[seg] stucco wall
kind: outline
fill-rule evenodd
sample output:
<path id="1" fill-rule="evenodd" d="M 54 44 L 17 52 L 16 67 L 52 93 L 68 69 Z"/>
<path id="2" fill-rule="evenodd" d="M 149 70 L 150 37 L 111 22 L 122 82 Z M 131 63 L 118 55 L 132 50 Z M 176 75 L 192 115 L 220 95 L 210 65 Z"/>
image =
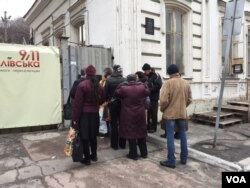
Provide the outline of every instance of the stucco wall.
<path id="1" fill-rule="evenodd" d="M 86 0 L 86 10 L 82 13 L 85 15 L 88 32 L 88 45 L 102 45 L 107 48 L 111 47 L 114 55 L 114 63 L 122 65 L 125 75 L 141 70 L 143 63 L 150 63 L 162 77 L 169 78 L 166 74 L 166 63 L 165 10 L 166 6 L 171 6 L 177 2 L 186 12 L 184 20 L 184 52 L 185 74 L 183 77 L 189 80 L 191 85 L 194 100 L 206 109 L 208 105 L 200 101 L 217 100 L 220 91 L 221 65 L 221 18 L 224 14 L 219 5 L 219 1 L 210 1 L 198 0 L 194 1 L 180 0 L 173 1 L 167 0 L 125 0 L 121 1 L 113 0 Z M 35 33 L 35 43 L 39 44 L 42 40 L 40 33 L 48 27 L 52 25 L 52 21 L 65 12 L 65 30 L 70 42 L 77 42 L 78 37 L 75 29 L 70 23 L 69 13 L 67 11 L 68 7 L 73 4 L 76 0 L 72 1 L 51 1 L 49 5 L 35 19 L 31 25 Z M 244 57 L 244 73 L 239 75 L 234 75 L 232 79 L 226 81 L 224 93 L 224 98 L 242 98 L 246 97 L 247 87 L 246 79 L 247 75 L 247 63 L 248 61 L 246 36 L 249 35 L 248 30 L 250 23 L 244 16 L 242 23 L 243 29 L 241 35 L 235 38 L 238 43 L 237 55 Z M 145 17 L 154 19 L 155 28 L 154 35 L 149 35 L 145 33 Z M 250 11 L 250 2 L 245 0 L 245 11 Z M 55 45 L 52 34 L 49 45 Z M 58 6 L 63 2 L 63 6 Z M 53 34 L 53 29 L 50 33 Z"/>
<path id="2" fill-rule="evenodd" d="M 87 22 L 89 25 L 89 45 L 102 45 L 107 48 L 113 47 L 114 46 L 114 42 L 113 38 L 114 34 L 114 0 L 93 0 L 95 1 L 91 1 L 87 2 L 88 17 L 88 21 Z"/>

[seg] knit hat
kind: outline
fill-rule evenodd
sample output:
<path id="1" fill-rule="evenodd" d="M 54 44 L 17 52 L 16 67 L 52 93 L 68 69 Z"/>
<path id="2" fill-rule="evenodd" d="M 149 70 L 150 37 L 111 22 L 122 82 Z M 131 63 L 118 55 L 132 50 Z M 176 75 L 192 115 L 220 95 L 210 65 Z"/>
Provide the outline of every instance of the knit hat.
<path id="1" fill-rule="evenodd" d="M 113 67 L 113 71 L 117 73 L 122 73 L 122 67 L 119 65 L 114 65 Z"/>
<path id="2" fill-rule="evenodd" d="M 151 66 L 147 63 L 145 63 L 142 68 L 142 70 L 146 71 L 144 70 L 150 70 L 151 68 Z"/>
<path id="3" fill-rule="evenodd" d="M 127 80 L 128 82 L 132 81 L 136 81 L 136 74 L 130 74 L 127 76 Z"/>
<path id="4" fill-rule="evenodd" d="M 94 66 L 93 65 L 89 65 L 85 70 L 86 75 L 95 75 L 96 74 L 96 70 Z"/>
<path id="5" fill-rule="evenodd" d="M 179 72 L 179 69 L 177 65 L 175 64 L 170 64 L 167 69 L 167 72 L 169 75 L 174 74 Z"/>

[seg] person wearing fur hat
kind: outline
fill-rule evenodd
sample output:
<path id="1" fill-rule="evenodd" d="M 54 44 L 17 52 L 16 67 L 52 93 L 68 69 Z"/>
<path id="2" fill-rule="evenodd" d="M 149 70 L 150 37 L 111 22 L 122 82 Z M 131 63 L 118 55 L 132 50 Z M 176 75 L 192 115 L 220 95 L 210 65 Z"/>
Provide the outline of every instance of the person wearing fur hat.
<path id="1" fill-rule="evenodd" d="M 99 106 L 105 101 L 104 94 L 104 89 L 99 83 L 96 77 L 96 70 L 93 65 L 89 65 L 85 70 L 86 78 L 78 85 L 73 105 L 73 109 L 72 118 L 73 123 L 72 127 L 79 131 L 83 146 L 83 153 L 85 158 L 80 162 L 89 166 L 92 163 L 89 161 L 97 161 L 97 136 L 99 132 L 99 123 L 100 125 L 99 116 Z M 91 148 L 91 154 L 89 153 Z"/>
<path id="2" fill-rule="evenodd" d="M 163 114 L 163 118 L 166 119 L 165 123 L 167 134 L 167 150 L 168 152 L 166 161 L 160 161 L 160 164 L 165 167 L 174 168 L 176 167 L 175 149 L 174 142 L 174 129 L 175 123 L 178 127 L 178 130 L 180 138 L 181 146 L 181 151 L 180 156 L 181 164 L 186 164 L 188 156 L 187 140 L 186 136 L 185 127 L 187 116 L 186 109 L 188 105 L 192 102 L 192 96 L 191 89 L 189 83 L 180 76 L 178 66 L 174 64 L 168 65 L 167 72 L 170 77 L 163 85 L 160 92 L 160 109 Z"/>
<path id="3" fill-rule="evenodd" d="M 119 127 L 120 108 L 118 104 L 109 102 L 116 98 L 115 94 L 115 90 L 119 84 L 127 80 L 122 76 L 122 67 L 119 65 L 114 65 L 113 68 L 113 72 L 109 78 L 110 79 L 107 79 L 104 89 L 105 91 L 106 101 L 108 101 L 109 105 L 111 120 L 110 119 L 111 131 L 111 138 L 110 136 L 111 148 L 113 148 L 115 150 L 119 149 L 119 147 L 123 149 L 126 147 L 126 140 L 122 138 L 120 138 L 118 133 Z M 117 99 L 115 100 L 120 100 L 118 99 Z"/>
<path id="4" fill-rule="evenodd" d="M 148 77 L 147 82 L 148 86 L 150 90 L 150 96 L 149 94 L 150 100 L 150 108 L 148 109 L 147 116 L 147 125 L 148 131 L 149 133 L 153 133 L 156 132 L 157 128 L 158 118 L 158 106 L 159 94 L 162 84 L 161 76 L 157 73 L 155 71 L 148 63 L 145 63 L 142 68 L 142 71 L 143 69 L 145 75 Z"/>
<path id="5" fill-rule="evenodd" d="M 138 145 L 140 151 L 141 157 L 146 158 L 148 153 L 147 150 L 146 139 L 147 131 L 145 113 L 145 99 L 150 94 L 149 90 L 147 86 L 141 82 L 138 82 L 135 74 L 131 74 L 127 76 L 127 82 L 121 83 L 117 88 L 115 92 L 117 96 L 121 98 L 121 109 L 120 122 L 119 133 L 120 137 L 124 138 L 128 140 L 129 146 L 129 152 L 127 156 L 128 158 L 136 160 L 138 159 L 137 146 Z"/>

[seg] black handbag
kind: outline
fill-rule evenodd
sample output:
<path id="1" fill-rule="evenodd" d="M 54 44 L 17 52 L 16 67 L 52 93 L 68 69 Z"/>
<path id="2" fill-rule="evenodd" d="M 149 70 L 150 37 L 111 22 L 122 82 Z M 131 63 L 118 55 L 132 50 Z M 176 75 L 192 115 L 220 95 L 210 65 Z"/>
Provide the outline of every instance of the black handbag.
<path id="1" fill-rule="evenodd" d="M 73 162 L 79 162 L 83 160 L 83 147 L 81 139 L 78 130 L 76 133 L 76 137 L 73 139 L 72 144 L 72 149 L 73 147 L 72 154 L 72 158 Z"/>
<path id="2" fill-rule="evenodd" d="M 69 96 L 66 104 L 64 104 L 64 109 L 63 107 L 64 113 L 64 119 L 67 120 L 71 120 L 72 118 L 72 105 L 70 100 L 70 96 Z"/>

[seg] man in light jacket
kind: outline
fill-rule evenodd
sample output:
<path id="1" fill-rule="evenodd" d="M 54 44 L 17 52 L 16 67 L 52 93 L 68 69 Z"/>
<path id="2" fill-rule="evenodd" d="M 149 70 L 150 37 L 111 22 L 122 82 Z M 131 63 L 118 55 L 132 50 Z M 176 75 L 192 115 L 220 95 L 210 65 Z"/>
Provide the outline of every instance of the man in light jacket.
<path id="1" fill-rule="evenodd" d="M 186 164 L 188 155 L 187 140 L 185 130 L 185 122 L 187 118 L 186 107 L 190 104 L 192 100 L 192 96 L 190 87 L 189 83 L 180 76 L 178 67 L 174 64 L 168 65 L 167 72 L 170 77 L 163 85 L 160 92 L 160 109 L 163 113 L 163 118 L 167 120 L 166 122 L 167 138 L 167 149 L 168 151 L 167 160 L 163 161 L 160 161 L 160 164 L 165 167 L 174 168 L 176 167 L 175 149 L 174 142 L 174 127 L 175 123 L 177 124 L 180 136 L 181 144 L 181 151 L 180 156 L 181 164 Z"/>

